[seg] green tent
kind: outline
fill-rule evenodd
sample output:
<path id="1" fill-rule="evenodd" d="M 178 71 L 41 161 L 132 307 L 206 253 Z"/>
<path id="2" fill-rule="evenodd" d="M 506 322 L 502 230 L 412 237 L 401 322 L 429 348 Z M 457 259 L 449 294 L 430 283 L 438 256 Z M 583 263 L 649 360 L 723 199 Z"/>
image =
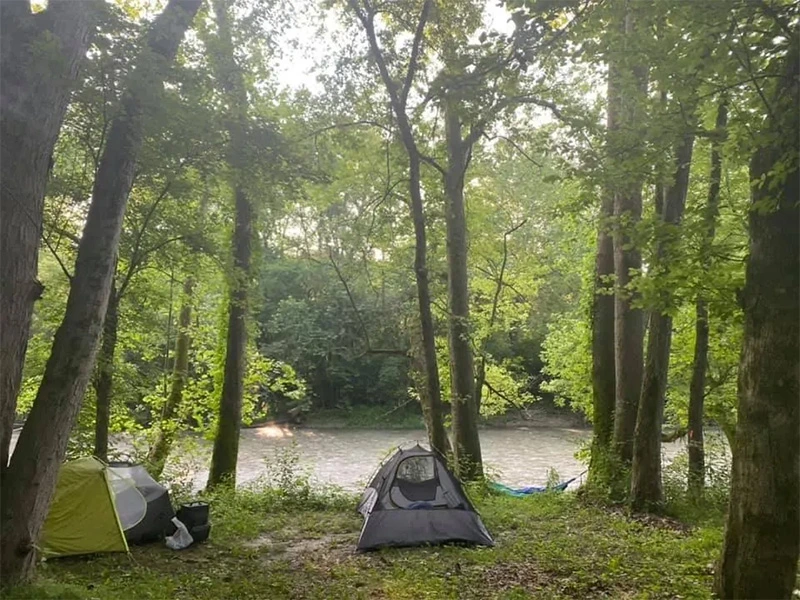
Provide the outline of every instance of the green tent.
<path id="1" fill-rule="evenodd" d="M 102 552 L 128 552 L 128 544 L 118 515 L 108 467 L 96 458 L 88 457 L 65 463 L 60 470 L 55 494 L 43 530 L 41 545 L 41 556 L 52 557 Z"/>

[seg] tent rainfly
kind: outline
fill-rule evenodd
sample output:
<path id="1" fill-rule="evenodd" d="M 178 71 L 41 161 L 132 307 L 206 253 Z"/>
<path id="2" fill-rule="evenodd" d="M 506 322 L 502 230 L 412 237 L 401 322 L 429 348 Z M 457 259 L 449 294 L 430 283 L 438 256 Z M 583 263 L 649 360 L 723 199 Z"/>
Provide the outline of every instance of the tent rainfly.
<path id="1" fill-rule="evenodd" d="M 174 515 L 167 490 L 152 479 L 143 467 L 122 462 L 110 467 L 92 456 L 68 462 L 61 467 L 54 497 L 44 524 L 41 543 L 41 553 L 44 558 L 104 552 L 128 552 L 128 544 L 158 539 L 163 533 Z"/>
<path id="2" fill-rule="evenodd" d="M 452 474 L 439 454 L 417 445 L 409 449 L 400 449 L 382 465 L 364 493 L 357 508 L 365 519 L 357 547 L 360 551 L 392 546 L 411 546 L 459 543 L 493 546 L 494 542 L 456 477 Z"/>

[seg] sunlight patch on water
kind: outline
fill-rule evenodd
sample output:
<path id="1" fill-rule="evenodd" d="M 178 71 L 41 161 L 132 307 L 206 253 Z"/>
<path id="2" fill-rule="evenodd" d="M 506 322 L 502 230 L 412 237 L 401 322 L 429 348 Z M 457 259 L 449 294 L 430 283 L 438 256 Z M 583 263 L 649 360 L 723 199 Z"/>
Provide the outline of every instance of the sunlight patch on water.
<path id="1" fill-rule="evenodd" d="M 269 438 L 289 438 L 294 436 L 294 433 L 289 428 L 276 425 L 267 425 L 255 429 L 256 434 L 258 437 Z"/>

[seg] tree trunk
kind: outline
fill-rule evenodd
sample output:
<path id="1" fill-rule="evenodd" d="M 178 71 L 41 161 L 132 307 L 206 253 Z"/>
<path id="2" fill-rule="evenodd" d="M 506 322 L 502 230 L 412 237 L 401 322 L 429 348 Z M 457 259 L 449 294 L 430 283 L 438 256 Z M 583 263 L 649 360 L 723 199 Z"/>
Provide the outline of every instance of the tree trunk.
<path id="1" fill-rule="evenodd" d="M 412 360 L 412 367 L 413 371 L 412 378 L 420 398 L 420 402 L 424 420 L 429 439 L 433 448 L 437 450 L 445 457 L 451 454 L 452 450 L 449 438 L 444 430 L 442 414 L 441 411 L 436 418 L 431 413 L 432 402 L 427 396 L 429 392 L 428 385 L 429 379 L 425 371 L 426 364 L 421 352 L 413 351 Z M 441 431 L 441 439 L 437 440 L 437 446 L 432 443 L 432 432 L 437 432 L 437 424 Z"/>
<path id="2" fill-rule="evenodd" d="M 80 244 L 64 318 L 55 335 L 51 354 L 33 406 L 21 433 L 2 488 L 2 526 L 0 566 L 6 583 L 14 583 L 28 579 L 32 575 L 35 563 L 35 548 L 55 487 L 60 465 L 65 456 L 68 439 L 78 413 L 93 368 L 110 291 L 119 237 L 137 156 L 142 143 L 146 99 L 152 99 L 161 89 L 166 69 L 175 57 L 179 43 L 201 4 L 201 0 L 170 0 L 163 12 L 155 19 L 148 33 L 147 44 L 122 100 L 120 113 L 111 126 L 93 189 L 92 200 Z"/>
<path id="3" fill-rule="evenodd" d="M 429 416 L 428 434 L 430 445 L 444 455 L 449 449 L 449 443 L 444 425 L 441 395 L 429 285 L 427 266 L 426 226 L 420 176 L 421 158 L 406 110 L 407 97 L 418 66 L 418 54 L 412 56 L 405 79 L 401 84 L 393 80 L 388 69 L 375 32 L 374 15 L 368 3 L 362 8 L 356 0 L 348 0 L 349 5 L 364 28 L 370 49 L 378 67 L 381 79 L 385 87 L 401 138 L 409 159 L 409 193 L 415 233 L 415 260 L 414 267 L 417 289 L 423 347 L 424 369 L 427 381 L 427 394 L 421 396 L 421 400 L 428 402 L 427 412 Z M 415 44 L 418 50 L 432 4 L 431 0 L 424 1 L 415 35 Z"/>
<path id="4" fill-rule="evenodd" d="M 220 484 L 235 486 L 236 480 L 236 469 L 238 454 L 247 342 L 247 313 L 251 250 L 252 222 L 252 208 L 246 193 L 240 187 L 236 189 L 236 221 L 234 235 L 234 274 L 229 307 L 228 330 L 223 383 L 217 432 L 215 437 L 208 483 L 208 489 Z"/>
<path id="5" fill-rule="evenodd" d="M 413 145 L 413 150 L 409 150 L 409 165 L 410 169 L 409 192 L 411 199 L 411 210 L 415 233 L 415 260 L 414 265 L 422 342 L 423 358 L 422 363 L 425 380 L 426 393 L 423 399 L 427 405 L 423 410 L 427 413 L 426 425 L 430 446 L 445 456 L 452 450 L 444 425 L 444 412 L 442 400 L 435 341 L 435 333 L 431 305 L 427 265 L 426 224 L 421 190 L 420 171 L 420 159 Z"/>
<path id="6" fill-rule="evenodd" d="M 608 286 L 614 275 L 614 253 L 613 240 L 609 228 L 614 212 L 614 200 L 613 189 L 607 189 L 602 197 L 598 227 L 591 320 L 592 328 L 592 346 L 593 436 L 588 478 L 589 485 L 603 486 L 609 482 L 614 468 L 611 462 L 616 397 L 614 317 L 615 303 L 614 290 Z M 607 83 L 607 129 L 614 133 L 619 127 L 619 117 L 618 74 L 616 65 L 610 64 Z"/>
<path id="7" fill-rule="evenodd" d="M 629 286 L 633 273 L 641 271 L 641 255 L 630 233 L 641 220 L 643 172 L 627 173 L 623 165 L 614 193 L 614 215 L 617 222 L 613 242 L 615 281 L 615 408 L 613 440 L 616 458 L 624 465 L 631 462 L 633 451 L 633 440 L 642 378 L 644 326 L 642 310 L 633 307 L 633 296 Z M 625 51 L 636 30 L 633 17 L 629 9 L 624 18 L 623 48 L 612 67 L 620 74 L 619 81 L 629 82 L 628 86 L 614 90 L 609 102 L 620 117 L 608 131 L 610 152 L 622 166 L 627 159 L 637 160 L 644 150 L 645 99 L 647 88 L 648 70 L 640 65 L 630 63 L 633 52 Z"/>
<path id="8" fill-rule="evenodd" d="M 2 184 L 0 188 L 0 342 L 0 480 L 7 469 L 11 436 L 35 301 L 41 297 L 44 288 L 37 279 L 38 255 L 42 224 L 45 188 L 52 161 L 52 154 L 67 108 L 71 89 L 88 48 L 98 6 L 95 2 L 75 2 L 67 0 L 51 0 L 46 11 L 33 15 L 28 1 L 0 1 L 0 37 L 2 41 L 0 95 L 0 162 L 2 166 Z"/>
<path id="9" fill-rule="evenodd" d="M 221 484 L 235 486 L 238 455 L 247 343 L 247 324 L 248 300 L 251 272 L 251 243 L 253 224 L 253 206 L 242 181 L 246 167 L 244 157 L 246 150 L 245 123 L 247 116 L 247 93 L 243 74 L 235 58 L 227 0 L 215 0 L 214 5 L 218 28 L 219 58 L 215 66 L 216 74 L 232 108 L 226 123 L 230 139 L 228 151 L 228 162 L 235 179 L 235 224 L 233 238 L 233 273 L 230 283 L 231 288 L 229 304 L 227 341 L 223 383 L 220 401 L 220 411 L 207 487 L 210 489 Z"/>
<path id="10" fill-rule="evenodd" d="M 470 144 L 463 139 L 461 123 L 453 105 L 445 102 L 445 127 L 448 155 L 447 173 L 445 177 L 448 281 L 449 336 L 451 387 L 451 410 L 453 426 L 454 450 L 458 475 L 465 480 L 472 480 L 482 477 L 483 469 L 475 403 L 475 377 L 469 324 L 469 301 L 467 259 L 467 228 L 463 189 Z"/>
<path id="11" fill-rule="evenodd" d="M 103 324 L 102 342 L 97 361 L 97 372 L 94 384 L 96 395 L 96 411 L 94 456 L 104 461 L 108 461 L 108 443 L 114 367 L 114 358 L 117 340 L 119 299 L 113 281 Z"/>
<path id="12" fill-rule="evenodd" d="M 706 374 L 708 367 L 709 336 L 708 305 L 702 290 L 697 297 L 695 307 L 695 340 L 688 415 L 688 456 L 689 460 L 688 485 L 690 493 L 696 497 L 700 495 L 704 487 L 705 466 L 704 455 L 704 407 Z M 705 229 L 701 243 L 699 261 L 703 274 L 708 273 L 711 267 L 711 248 L 715 234 L 716 221 L 719 213 L 719 200 L 722 160 L 720 139 L 727 125 L 727 105 L 722 101 L 717 110 L 715 138 L 712 143 L 710 162 L 711 162 L 709 191 L 703 217 Z"/>
<path id="13" fill-rule="evenodd" d="M 631 499 L 633 510 L 659 510 L 663 502 L 661 467 L 661 433 L 671 345 L 672 318 L 667 312 L 674 302 L 670 290 L 664 290 L 650 314 L 648 336 L 647 355 L 637 416 L 631 477 Z M 676 148 L 675 157 L 676 171 L 663 199 L 663 207 L 660 219 L 663 225 L 675 229 L 680 225 L 687 197 L 694 139 L 693 133 L 686 134 Z M 665 239 L 658 240 L 654 267 L 660 267 L 665 275 L 669 273 L 671 256 L 670 245 Z"/>
<path id="14" fill-rule="evenodd" d="M 588 480 L 591 484 L 602 485 L 608 481 L 611 474 L 611 446 L 614 428 L 615 394 L 614 317 L 614 291 L 609 289 L 609 280 L 613 277 L 614 271 L 613 240 L 608 230 L 608 224 L 613 212 L 613 198 L 609 193 L 603 197 L 600 215 L 600 224 L 598 229 L 592 314 L 592 344 L 593 436 Z"/>
<path id="15" fill-rule="evenodd" d="M 183 392 L 188 376 L 189 351 L 191 342 L 190 332 L 192 311 L 192 298 L 194 286 L 194 280 L 191 276 L 184 281 L 182 304 L 179 316 L 178 330 L 175 349 L 175 357 L 170 392 L 163 407 L 155 438 L 148 453 L 147 461 L 149 473 L 157 479 L 161 476 L 173 442 L 175 413 L 182 402 Z"/>
<path id="16" fill-rule="evenodd" d="M 750 165 L 751 207 L 749 218 L 750 249 L 746 270 L 746 282 L 742 297 L 745 317 L 743 349 L 739 366 L 738 421 L 733 448 L 730 503 L 721 561 L 717 573 L 716 590 L 720 598 L 791 598 L 794 586 L 800 548 L 800 390 L 800 175 L 798 163 L 800 120 L 796 107 L 800 104 L 800 51 L 794 38 L 787 53 L 787 68 L 776 83 L 777 91 L 763 130 L 762 145 L 755 149 Z"/>

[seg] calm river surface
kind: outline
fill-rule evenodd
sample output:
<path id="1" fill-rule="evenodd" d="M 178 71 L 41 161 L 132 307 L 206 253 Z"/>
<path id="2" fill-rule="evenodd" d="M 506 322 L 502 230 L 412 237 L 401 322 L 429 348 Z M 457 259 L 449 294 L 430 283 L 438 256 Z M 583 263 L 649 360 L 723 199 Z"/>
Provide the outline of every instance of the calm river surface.
<path id="1" fill-rule="evenodd" d="M 276 425 L 241 430 L 237 482 L 243 485 L 270 474 L 269 464 L 276 464 L 276 458 L 289 452 L 299 458 L 299 467 L 320 483 L 336 485 L 352 491 L 360 491 L 383 458 L 399 445 L 412 444 L 417 441 L 425 443 L 427 434 L 422 430 L 294 429 Z M 562 480 L 578 476 L 586 468 L 574 456 L 581 443 L 589 439 L 591 431 L 584 429 L 528 427 L 485 429 L 480 431 L 483 458 L 490 476 L 511 486 L 545 485 L 549 469 L 555 469 Z M 177 449 L 166 471 L 181 472 L 198 490 L 206 484 L 212 443 L 198 439 L 190 446 Z M 669 460 L 685 447 L 685 441 L 662 444 L 663 459 Z M 114 446 L 124 453 L 131 445 L 118 437 Z M 11 444 L 16 443 L 16 431 Z"/>
<path id="2" fill-rule="evenodd" d="M 329 429 L 291 429 L 273 426 L 259 428 L 243 430 L 241 434 L 237 480 L 240 484 L 252 481 L 268 473 L 267 463 L 274 462 L 281 449 L 294 447 L 299 458 L 299 464 L 317 482 L 337 485 L 352 491 L 361 490 L 383 458 L 399 445 L 412 444 L 416 441 L 426 443 L 425 431 Z M 592 435 L 589 430 L 545 427 L 485 429 L 480 431 L 483 456 L 488 472 L 492 477 L 513 486 L 546 484 L 549 468 L 555 469 L 562 480 L 578 476 L 586 468 L 574 456 L 581 443 Z M 196 453 L 194 485 L 201 488 L 206 482 L 210 457 L 210 443 L 202 442 Z M 684 447 L 684 441 L 662 445 L 665 459 L 670 459 Z"/>

